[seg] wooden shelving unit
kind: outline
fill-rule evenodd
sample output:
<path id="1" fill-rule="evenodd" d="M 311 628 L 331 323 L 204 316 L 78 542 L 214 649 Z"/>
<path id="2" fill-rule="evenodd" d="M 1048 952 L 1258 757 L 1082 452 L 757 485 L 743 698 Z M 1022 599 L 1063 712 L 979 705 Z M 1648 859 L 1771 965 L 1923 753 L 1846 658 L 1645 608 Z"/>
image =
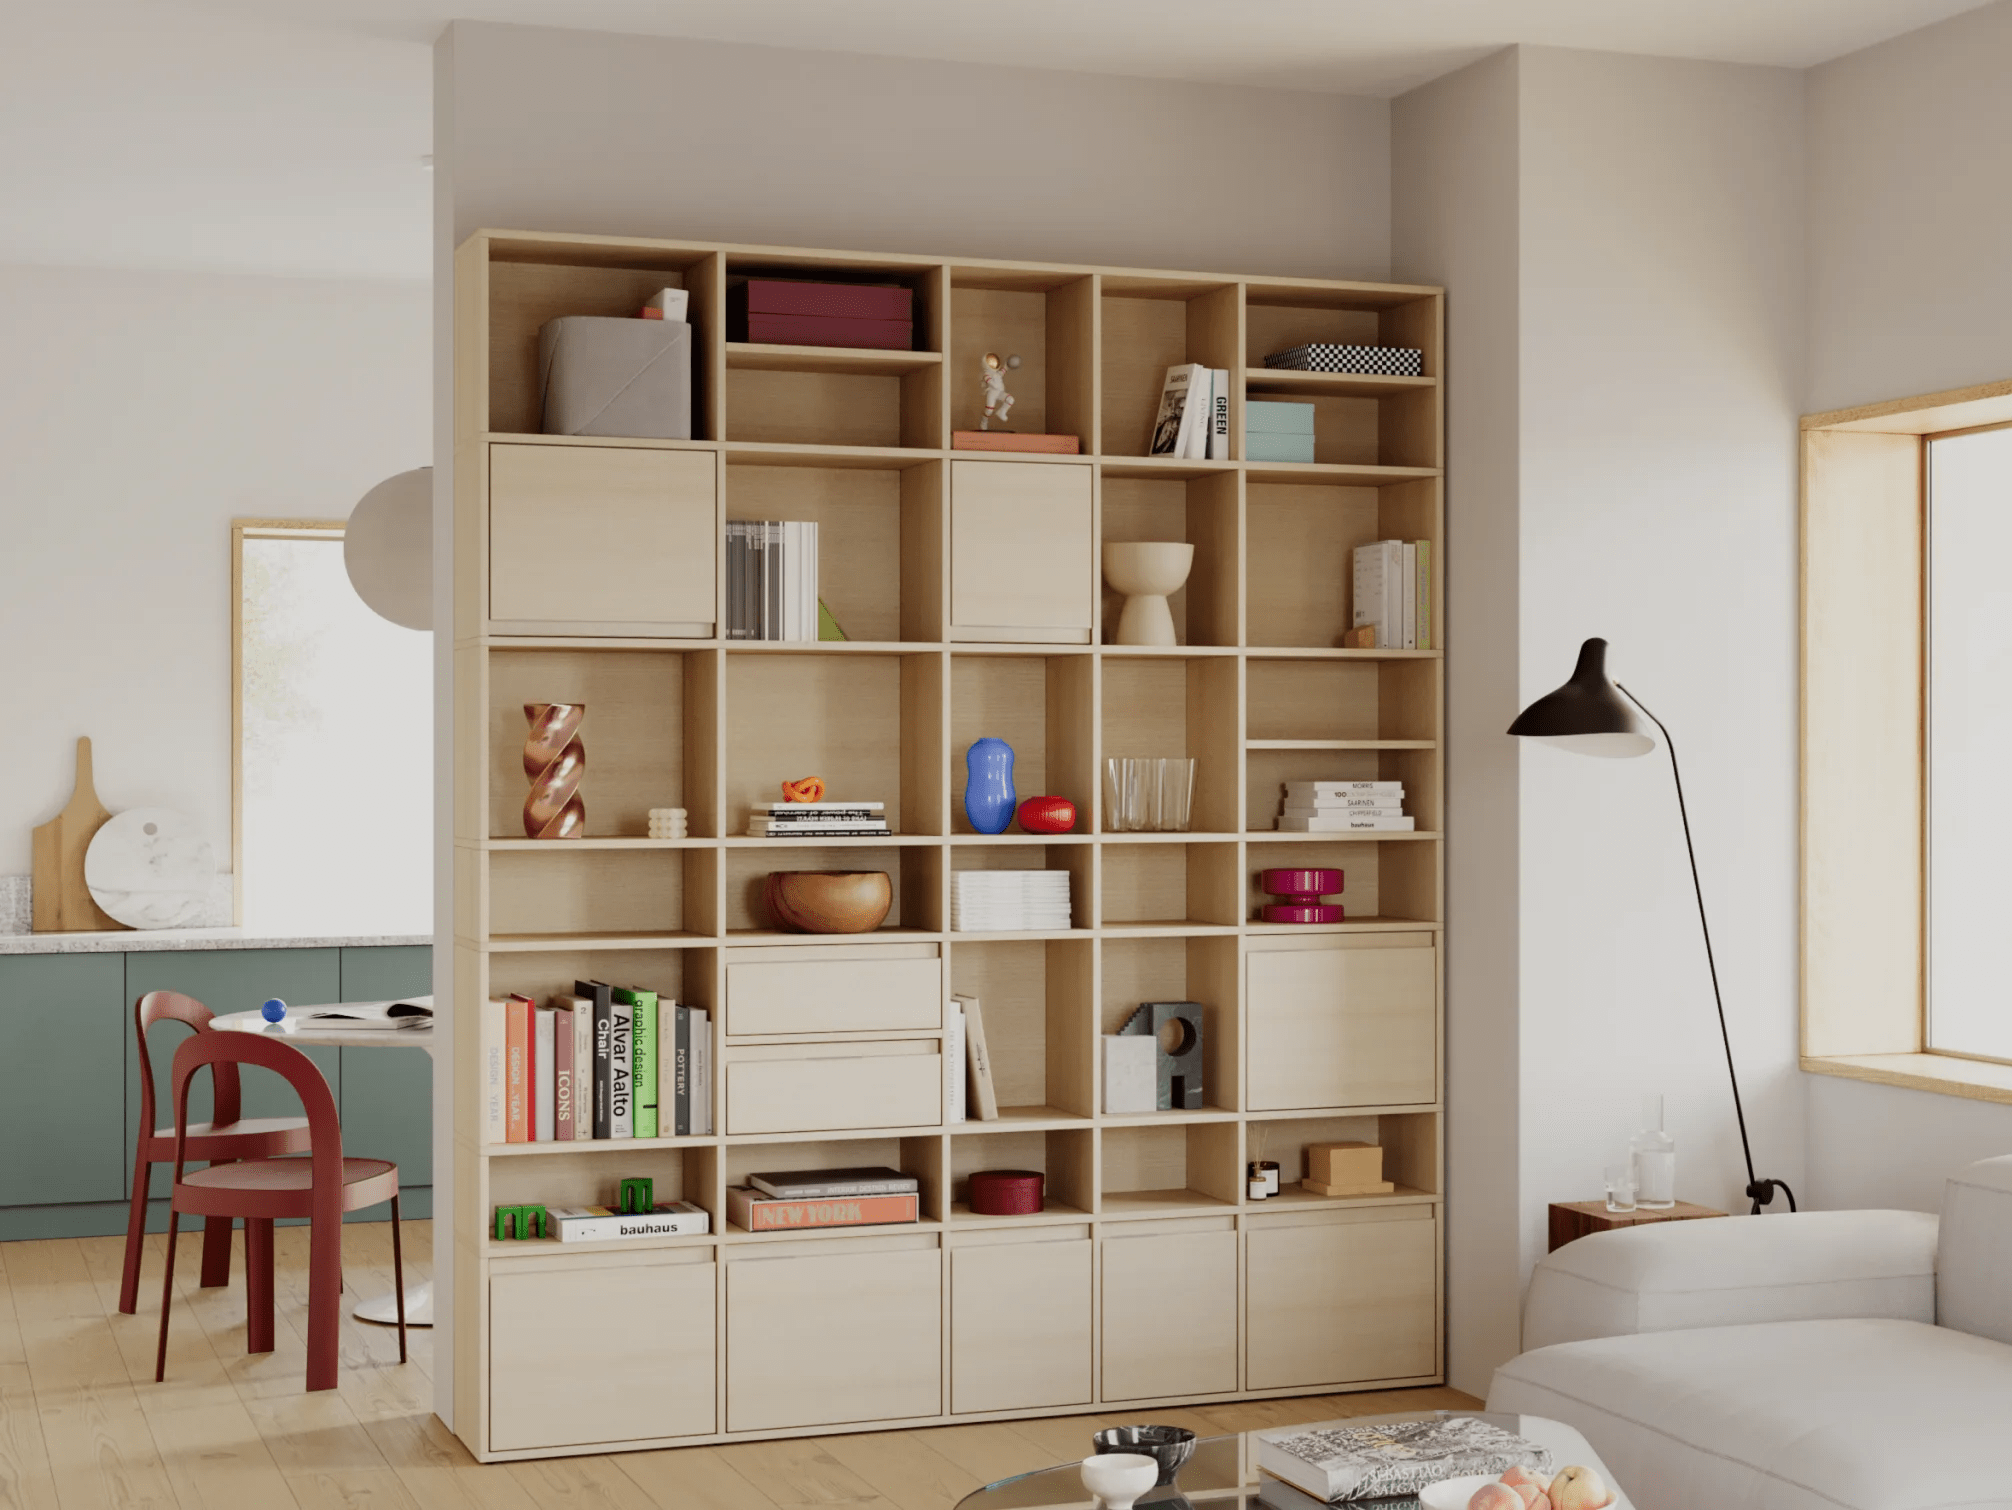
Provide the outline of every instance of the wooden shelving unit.
<path id="1" fill-rule="evenodd" d="M 1443 651 L 1346 650 L 1353 546 L 1381 538 L 1429 539 L 1443 604 L 1442 293 L 1432 288 L 485 231 L 459 248 L 455 279 L 455 1430 L 484 1461 L 1435 1382 L 1442 1380 Z M 513 989 L 543 999 L 590 975 L 710 1008 L 717 1030 L 713 1136 L 487 1147 L 476 1143 L 477 1004 Z M 696 439 L 559 438 L 537 434 L 537 330 L 559 314 L 626 315 L 667 284 L 692 292 Z M 915 291 L 917 351 L 888 353 L 726 342 L 727 282 L 753 271 L 902 282 Z M 724 522 L 737 517 L 818 520 L 824 597 L 852 641 L 764 645 L 723 639 Z M 1177 461 L 1144 455 L 1164 367 L 1187 359 L 1232 371 L 1232 453 L 1240 456 L 1246 392 L 1316 404 L 1313 464 Z M 724 1191 L 758 1169 L 893 1163 L 920 1178 L 925 1220 L 916 1226 L 752 1235 L 728 1224 Z M 923 1028 L 805 1008 L 816 1030 L 737 1032 L 736 993 L 763 971 L 924 961 L 937 1015 Z M 1204 1004 L 1205 1106 L 1137 1117 L 1101 1111 L 1098 1039 L 1152 999 Z M 604 1202 L 627 1174 L 712 1212 L 710 1235 L 579 1247 L 489 1239 L 496 1204 Z M 524 702 L 585 702 L 587 839 L 553 843 L 522 838 Z M 758 900 L 770 869 L 885 869 L 897 899 L 882 930 L 843 938 L 777 933 Z M 1100 582 L 1103 541 L 1191 540 L 1195 569 L 1171 605 L 1182 644 L 1170 650 L 1107 645 L 1120 602 Z M 949 932 L 952 874 L 1025 866 L 1073 873 L 1071 927 L 1041 934 Z M 962 811 L 965 746 L 985 734 L 1014 745 L 1018 791 L 1069 796 L 1082 816 L 1072 835 L 972 834 Z M 741 838 L 749 805 L 814 771 L 840 796 L 885 800 L 895 837 L 793 843 Z M 1402 779 L 1418 833 L 1275 833 L 1280 782 L 1296 779 Z M 1197 760 L 1192 833 L 1107 833 L 1102 762 L 1126 754 Z M 1293 1182 L 1310 1142 L 1380 1141 L 1391 1196 L 1246 1200 L 1246 1161 L 1275 1158 Z M 941 999 L 957 991 L 983 1000 L 1003 1114 L 995 1122 L 944 1123 Z M 1079 457 L 952 451 L 951 431 L 976 427 L 983 351 L 1016 351 L 1014 428 L 1078 434 Z M 1347 922 L 1301 929 L 1256 923 L 1258 870 L 1275 865 L 1342 867 Z M 1393 379 L 1268 372 L 1263 353 L 1308 340 L 1421 346 L 1426 377 Z M 1049 1208 L 1034 1218 L 974 1216 L 964 1180 L 991 1167 L 1044 1170 Z M 796 1053 L 831 1065 L 819 1106 L 778 1105 L 741 1072 Z M 919 1055 L 937 1061 L 939 1094 L 848 1102 L 845 1077 Z M 685 806 L 690 839 L 646 839 L 648 808 Z"/>

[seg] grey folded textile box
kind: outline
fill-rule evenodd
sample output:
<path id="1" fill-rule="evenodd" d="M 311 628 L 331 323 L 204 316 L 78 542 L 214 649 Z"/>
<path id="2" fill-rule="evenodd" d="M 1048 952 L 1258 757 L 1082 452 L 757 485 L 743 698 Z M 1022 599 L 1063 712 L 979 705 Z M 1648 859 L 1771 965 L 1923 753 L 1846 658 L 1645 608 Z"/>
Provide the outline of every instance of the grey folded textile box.
<path id="1" fill-rule="evenodd" d="M 691 438 L 691 328 L 689 323 L 614 317 L 568 316 L 549 321 L 540 331 L 539 368 L 543 433 L 681 439 Z"/>

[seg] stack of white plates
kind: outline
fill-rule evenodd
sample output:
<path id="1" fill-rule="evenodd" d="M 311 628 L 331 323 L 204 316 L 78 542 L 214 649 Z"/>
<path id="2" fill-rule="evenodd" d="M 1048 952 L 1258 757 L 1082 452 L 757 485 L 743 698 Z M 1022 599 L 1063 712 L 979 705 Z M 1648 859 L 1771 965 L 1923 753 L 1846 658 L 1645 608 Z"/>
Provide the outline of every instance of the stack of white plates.
<path id="1" fill-rule="evenodd" d="M 970 870 L 953 872 L 951 929 L 955 931 L 979 932 L 1054 931 L 1070 929 L 1070 872 L 1063 870 Z"/>

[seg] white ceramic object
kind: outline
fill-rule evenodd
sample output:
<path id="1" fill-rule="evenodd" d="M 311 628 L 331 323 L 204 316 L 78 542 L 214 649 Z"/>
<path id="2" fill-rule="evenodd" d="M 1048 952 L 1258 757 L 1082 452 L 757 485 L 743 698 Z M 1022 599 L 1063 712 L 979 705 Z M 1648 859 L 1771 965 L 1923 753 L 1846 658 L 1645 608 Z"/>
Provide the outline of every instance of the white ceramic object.
<path id="1" fill-rule="evenodd" d="M 1167 598 L 1183 586 L 1193 566 L 1194 545 L 1182 542 L 1106 542 L 1103 547 L 1104 575 L 1111 588 L 1127 596 L 1118 624 L 1115 643 L 1123 645 L 1170 646 L 1178 644 Z"/>
<path id="2" fill-rule="evenodd" d="M 183 815 L 162 808 L 142 808 L 119 813 L 104 824 L 92 838 L 85 855 L 84 874 L 87 887 L 98 906 L 118 922 L 134 928 L 156 929 L 192 926 L 200 922 L 217 873 L 214 849 L 195 823 Z"/>
<path id="3" fill-rule="evenodd" d="M 1479 1474 L 1459 1477 L 1426 1487 L 1420 1491 L 1418 1497 L 1423 1510 L 1466 1510 L 1474 1493 L 1483 1486 L 1498 1481 L 1499 1475 Z"/>
<path id="4" fill-rule="evenodd" d="M 354 508 L 345 527 L 343 546 L 346 571 L 355 590 L 368 607 L 385 619 L 410 629 L 427 630 L 432 624 L 432 549 L 433 471 L 429 466 L 394 475 L 369 490 Z"/>
<path id="5" fill-rule="evenodd" d="M 1082 1460 L 1081 1475 L 1084 1487 L 1104 1510 L 1131 1510 L 1138 1498 L 1157 1484 L 1160 1468 L 1155 1459 L 1140 1454 L 1110 1453 L 1093 1455 Z"/>

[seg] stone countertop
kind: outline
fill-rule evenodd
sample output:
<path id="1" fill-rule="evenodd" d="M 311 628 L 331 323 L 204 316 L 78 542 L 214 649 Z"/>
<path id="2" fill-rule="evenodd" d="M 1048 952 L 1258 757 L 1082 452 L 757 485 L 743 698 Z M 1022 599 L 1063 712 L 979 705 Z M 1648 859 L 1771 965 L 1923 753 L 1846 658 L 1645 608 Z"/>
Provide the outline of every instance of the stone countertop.
<path id="1" fill-rule="evenodd" d="M 185 929 L 100 931 L 34 934 L 0 934 L 0 955 L 184 951 L 433 945 L 433 935 L 285 936 L 250 933 L 241 928 L 191 928 Z"/>

